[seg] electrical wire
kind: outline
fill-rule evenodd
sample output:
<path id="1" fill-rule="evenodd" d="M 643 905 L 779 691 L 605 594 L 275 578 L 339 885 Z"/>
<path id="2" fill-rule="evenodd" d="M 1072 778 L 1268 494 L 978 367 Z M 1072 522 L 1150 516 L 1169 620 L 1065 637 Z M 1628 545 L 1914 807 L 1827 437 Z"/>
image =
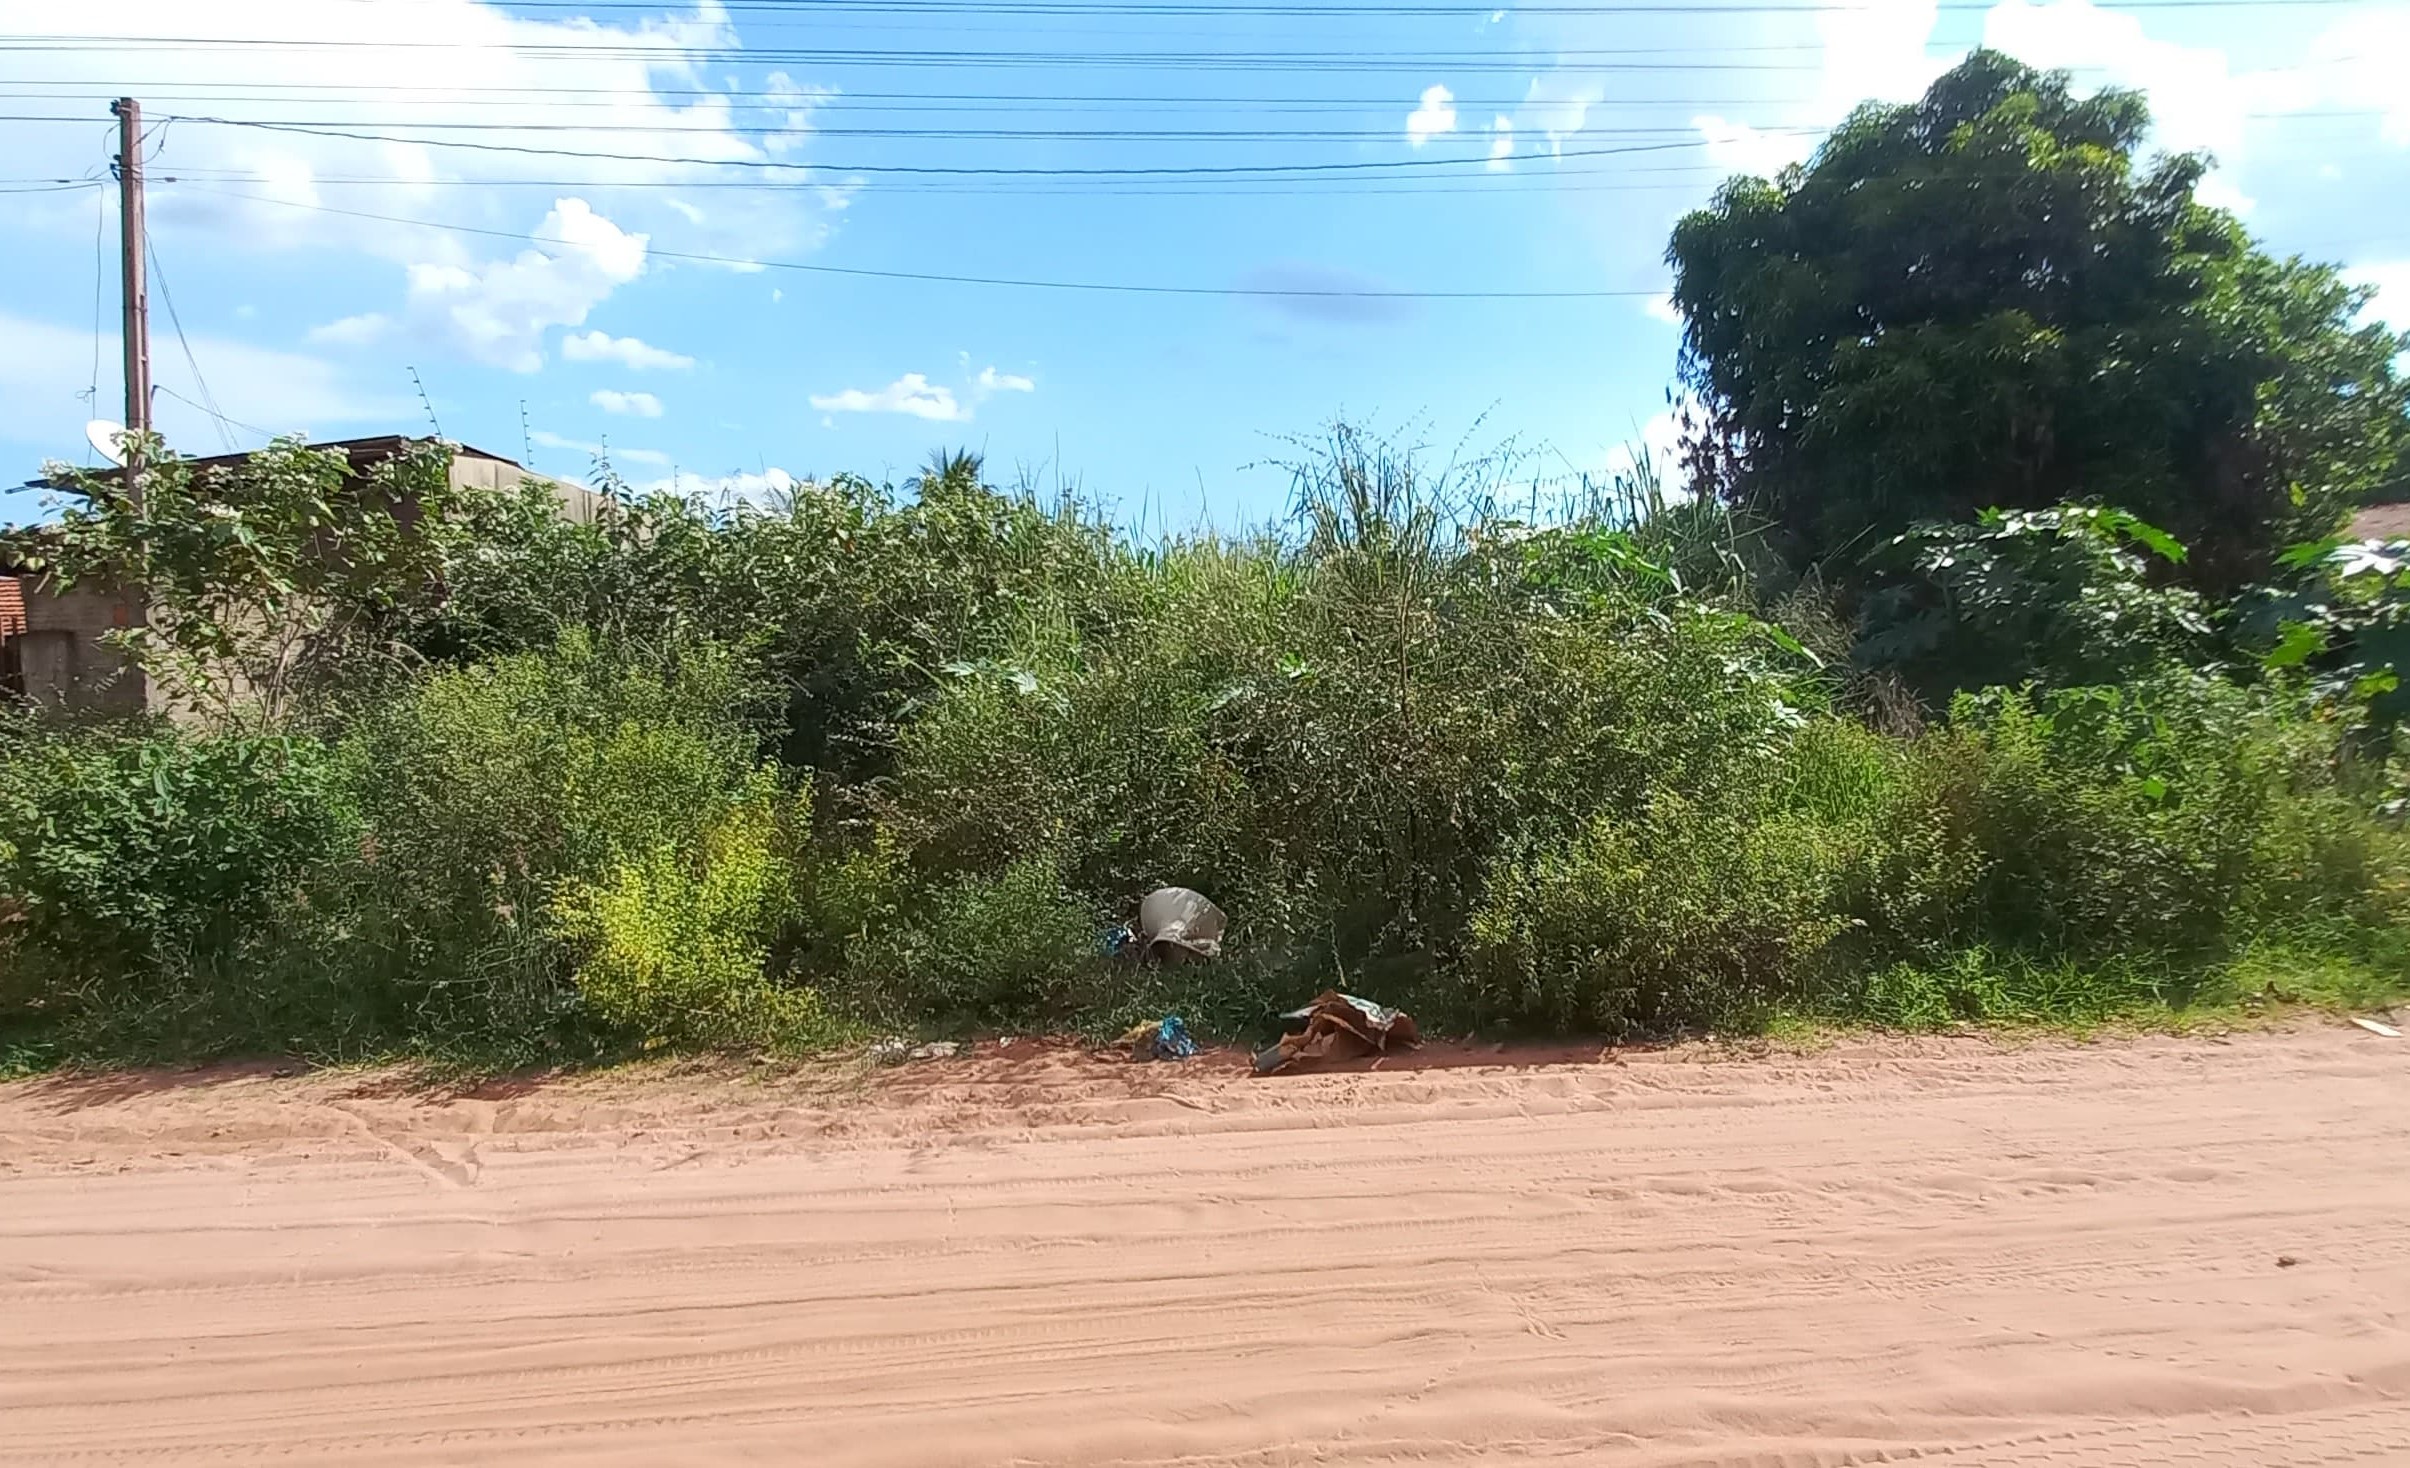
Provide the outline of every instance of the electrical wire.
<path id="1" fill-rule="evenodd" d="M 842 174 L 954 177 L 1141 178 L 1211 176 L 1308 176 L 1405 171 L 1409 173 L 1486 166 L 1488 156 L 1347 161 L 1326 163 L 1049 168 L 809 162 L 754 158 L 722 159 L 617 153 L 444 138 L 417 138 L 349 129 L 264 123 L 216 117 L 173 115 L 176 121 L 370 142 L 401 143 L 475 151 L 661 165 L 770 170 L 804 170 Z M 1667 141 L 1559 151 L 1551 156 L 1566 158 L 1617 156 L 1711 146 L 1703 136 Z M 1812 135 L 1825 129 L 1801 127 L 1768 131 L 1791 135 Z"/>
<path id="2" fill-rule="evenodd" d="M 93 303 L 92 358 L 89 390 L 86 396 L 87 408 L 96 418 L 98 414 L 98 387 L 101 369 L 104 298 L 106 275 L 106 247 L 105 230 L 108 214 L 108 200 L 105 192 L 96 196 L 95 259 Z"/>
<path id="3" fill-rule="evenodd" d="M 943 69 L 1147 70 L 1282 73 L 1384 72 L 1527 73 L 1539 60 L 1523 51 L 1333 53 L 1275 52 L 1090 52 L 855 50 L 815 48 L 681 47 L 541 43 L 475 44 L 432 40 L 94 36 L 37 40 L 0 40 L 0 53 L 65 54 L 142 54 L 151 50 L 282 55 L 359 51 L 468 53 L 502 51 L 529 60 L 741 63 Z M 1554 51 L 1558 71 L 1582 75 L 1714 72 L 1815 74 L 1823 69 L 1821 62 L 1603 61 L 1586 58 L 1617 55 L 1613 52 Z"/>
<path id="4" fill-rule="evenodd" d="M 238 450 L 238 446 L 226 431 L 227 426 L 242 429 L 261 438 L 272 438 L 276 436 L 269 431 L 227 416 L 203 403 L 198 402 L 163 385 L 154 384 L 154 391 L 179 401 L 211 418 L 217 426 L 221 441 L 231 453 Z"/>
<path id="5" fill-rule="evenodd" d="M 225 426 L 231 421 L 220 411 L 192 350 L 173 299 L 172 292 L 152 239 L 145 237 L 144 249 L 153 277 L 157 282 L 182 354 L 191 372 L 204 403 L 193 404 L 212 417 L 225 448 L 231 453 L 237 445 Z"/>
<path id="6" fill-rule="evenodd" d="M 298 130 L 336 126 L 355 128 L 406 128 L 421 132 L 470 132 L 742 136 L 847 137 L 963 141 L 1299 142 L 1303 143 L 1397 141 L 1401 132 L 1396 126 L 1376 129 L 979 129 L 947 128 L 919 129 L 810 126 L 794 128 L 632 123 L 462 122 L 426 122 L 403 119 L 268 119 L 227 120 L 227 125 Z M 1651 126 L 1583 128 L 1563 131 L 1558 136 L 1635 137 L 1652 138 L 1696 132 L 1690 124 L 1666 124 Z M 412 138 L 399 141 L 423 141 L 442 146 L 441 140 Z M 0 116 L 0 122 L 29 119 Z"/>
<path id="7" fill-rule="evenodd" d="M 1007 93 L 862 91 L 850 89 L 809 94 L 736 88 L 585 87 L 530 85 L 501 87 L 382 83 L 360 86 L 321 82 L 249 82 L 119 81 L 105 94 L 85 83 L 23 78 L 0 78 L 0 86 L 72 88 L 68 93 L 8 94 L 12 100 L 102 99 L 136 90 L 151 98 L 211 88 L 209 94 L 170 100 L 338 102 L 372 92 L 391 105 L 566 106 L 619 107 L 619 101 L 533 103 L 531 98 L 580 97 L 744 102 L 764 108 L 810 106 L 815 111 L 867 102 L 928 104 L 905 108 L 872 107 L 859 110 L 948 112 L 993 110 L 989 104 L 1045 104 L 1036 110 L 1056 110 L 1055 104 L 1121 107 L 1247 107 L 1262 110 L 1298 110 L 1312 108 L 1387 108 L 1412 104 L 1396 95 L 1281 98 L 1227 95 Z M 1706 106 L 1802 104 L 1820 100 L 1811 96 L 1727 96 L 1713 97 L 1601 98 L 1588 104 L 1593 109 L 1632 106 Z M 1529 105 L 1533 99 L 1526 95 L 1488 101 L 1456 96 L 1457 107 L 1507 109 Z M 303 91 L 331 93 L 329 97 L 290 97 L 282 94 Z M 503 100 L 470 103 L 457 99 L 487 95 Z"/>
<path id="8" fill-rule="evenodd" d="M 813 0 L 804 6 L 772 0 L 723 0 L 714 8 L 732 14 L 802 15 L 807 12 L 905 17 L 968 16 L 1051 18 L 1242 18 L 1251 19 L 1462 18 L 1492 15 L 1499 7 L 1489 0 L 1452 4 L 1322 3 L 1312 0 L 1174 0 L 1169 3 L 1133 3 L 1129 0 L 863 0 Z M 1572 0 L 1568 3 L 1519 4 L 1509 7 L 1517 18 L 1540 18 L 1631 15 L 1806 14 L 1853 14 L 1880 9 L 1872 3 L 1777 3 L 1773 0 L 1737 0 L 1721 4 L 1688 3 L 1684 0 Z M 2119 10 L 2169 11 L 2249 9 L 2280 10 L 2342 8 L 2359 0 L 2120 0 Z M 641 11 L 657 15 L 667 7 L 658 0 L 510 0 L 516 10 Z M 1946 12 L 1986 12 L 1996 0 L 1938 0 L 1934 8 Z M 390 8 L 396 0 L 350 0 Z"/>
<path id="9" fill-rule="evenodd" d="M 1172 285 L 979 276 L 864 268 L 653 249 L 648 254 L 659 258 L 707 264 L 903 282 L 1136 295 L 1265 299 L 1553 301 L 1649 298 L 1663 293 L 1661 289 L 1608 290 L 1423 290 Z M 460 234 L 577 248 L 576 241 L 335 207 L 187 185 L 193 191 L 281 207 Z"/>

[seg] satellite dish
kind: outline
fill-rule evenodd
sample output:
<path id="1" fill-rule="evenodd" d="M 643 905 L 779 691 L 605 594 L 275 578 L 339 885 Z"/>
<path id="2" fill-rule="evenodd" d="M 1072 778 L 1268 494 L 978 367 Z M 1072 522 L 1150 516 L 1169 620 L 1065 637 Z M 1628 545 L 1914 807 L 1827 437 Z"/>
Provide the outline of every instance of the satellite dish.
<path id="1" fill-rule="evenodd" d="M 94 449 L 110 462 L 122 467 L 126 461 L 124 442 L 127 431 L 124 426 L 112 420 L 96 419 L 87 423 L 85 431 L 88 440 Z"/>

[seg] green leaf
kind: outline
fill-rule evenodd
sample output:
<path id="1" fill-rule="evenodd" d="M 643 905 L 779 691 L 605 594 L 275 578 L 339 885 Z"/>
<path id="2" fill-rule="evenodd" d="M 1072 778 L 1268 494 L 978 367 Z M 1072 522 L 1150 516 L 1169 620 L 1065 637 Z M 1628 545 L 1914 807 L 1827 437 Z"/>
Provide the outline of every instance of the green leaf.
<path id="1" fill-rule="evenodd" d="M 2263 665 L 2271 669 L 2297 666 L 2326 649 L 2327 637 L 2323 629 L 2306 622 L 2287 621 L 2281 625 L 2280 639 L 2276 647 L 2262 657 Z"/>
<path id="2" fill-rule="evenodd" d="M 2286 548 L 2276 558 L 2277 565 L 2286 569 L 2301 570 L 2317 565 L 2339 546 L 2344 543 L 2342 537 L 2329 537 L 2318 541 L 2297 543 Z"/>
<path id="3" fill-rule="evenodd" d="M 2122 528 L 2127 537 L 2138 542 L 2162 558 L 2172 563 L 2182 563 L 2187 557 L 2186 548 L 2173 536 L 2158 527 L 2138 518 L 2128 516 Z"/>

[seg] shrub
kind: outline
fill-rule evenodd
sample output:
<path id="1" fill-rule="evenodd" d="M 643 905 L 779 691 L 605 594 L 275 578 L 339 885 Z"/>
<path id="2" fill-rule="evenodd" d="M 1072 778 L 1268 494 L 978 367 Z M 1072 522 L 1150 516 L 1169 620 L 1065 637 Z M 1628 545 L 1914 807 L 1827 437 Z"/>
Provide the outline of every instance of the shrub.
<path id="1" fill-rule="evenodd" d="M 1993 691 L 1957 701 L 1950 737 L 1965 742 L 1968 799 L 1988 863 L 1981 899 L 1983 929 L 2007 942 L 2071 953 L 2215 954 L 2269 925 L 2322 915 L 2378 919 L 2398 889 L 2404 841 L 2372 821 L 2338 785 L 2336 731 L 2292 717 L 2277 695 L 2190 674 L 2133 685 L 2040 692 Z"/>
<path id="2" fill-rule="evenodd" d="M 423 1043 L 468 1044 L 509 1056 L 586 1043 L 565 935 L 556 921 L 558 899 L 574 882 L 600 883 L 622 868 L 641 869 L 661 852 L 696 853 L 722 811 L 755 780 L 755 737 L 745 720 L 748 691 L 725 654 L 687 647 L 670 656 L 627 647 L 601 648 L 574 634 L 552 649 L 434 673 L 362 718 L 341 745 L 342 762 L 368 830 L 357 861 L 332 877 L 328 903 L 346 916 L 339 945 L 326 957 L 364 991 L 385 994 L 390 1025 Z"/>
<path id="3" fill-rule="evenodd" d="M 1066 1022 L 1091 995 L 1088 982 L 1101 970 L 1100 920 L 1067 892 L 1051 860 L 1036 854 L 1015 860 L 995 874 L 963 874 L 938 885 L 909 915 L 851 949 L 848 969 L 858 1004 L 889 1024 L 1042 1024 Z"/>
<path id="4" fill-rule="evenodd" d="M 578 949 L 577 986 L 588 1009 L 600 1022 L 640 1037 L 648 1048 L 666 1043 L 771 1045 L 820 1039 L 825 1028 L 817 996 L 811 990 L 780 987 L 765 970 L 773 945 L 800 914 L 793 855 L 808 827 L 808 802 L 782 797 L 768 773 L 757 774 L 692 844 L 665 841 L 616 866 L 602 880 L 571 880 L 554 900 L 560 929 Z"/>
<path id="5" fill-rule="evenodd" d="M 310 876 L 341 853 L 357 828 L 326 749 L 307 737 L 193 736 L 154 726 L 51 729 L 13 715 L 0 724 L 0 915 L 13 951 L 0 978 L 0 1007 L 41 1011 L 45 1019 L 87 1039 L 105 1028 L 136 1049 L 213 1042 L 191 1031 L 194 1012 L 235 1003 L 257 1010 L 273 1001 L 246 968 L 308 929 L 306 890 Z"/>
<path id="6" fill-rule="evenodd" d="M 1472 926 L 1473 999 L 1484 1019 L 1550 1029 L 1617 1034 L 1721 1022 L 1762 1010 L 1843 929 L 1833 898 L 1841 856 L 1828 829 L 1800 812 L 1781 812 L 1760 820 L 1742 803 L 1706 807 L 1666 794 L 1630 819 L 1603 814 L 1571 842 L 1497 867 Z"/>

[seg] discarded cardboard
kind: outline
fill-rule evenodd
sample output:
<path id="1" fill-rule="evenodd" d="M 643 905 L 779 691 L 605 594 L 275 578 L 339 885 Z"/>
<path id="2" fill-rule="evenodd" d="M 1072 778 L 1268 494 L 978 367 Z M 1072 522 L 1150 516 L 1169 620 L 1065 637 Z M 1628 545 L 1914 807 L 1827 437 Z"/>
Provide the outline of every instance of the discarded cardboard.
<path id="1" fill-rule="evenodd" d="M 1253 1066 L 1257 1074 L 1272 1074 L 1308 1060 L 1379 1054 L 1419 1045 L 1419 1032 L 1412 1017 L 1401 1011 L 1364 998 L 1327 990 L 1309 1004 L 1281 1016 L 1288 1031 L 1278 1042 L 1256 1053 Z"/>

